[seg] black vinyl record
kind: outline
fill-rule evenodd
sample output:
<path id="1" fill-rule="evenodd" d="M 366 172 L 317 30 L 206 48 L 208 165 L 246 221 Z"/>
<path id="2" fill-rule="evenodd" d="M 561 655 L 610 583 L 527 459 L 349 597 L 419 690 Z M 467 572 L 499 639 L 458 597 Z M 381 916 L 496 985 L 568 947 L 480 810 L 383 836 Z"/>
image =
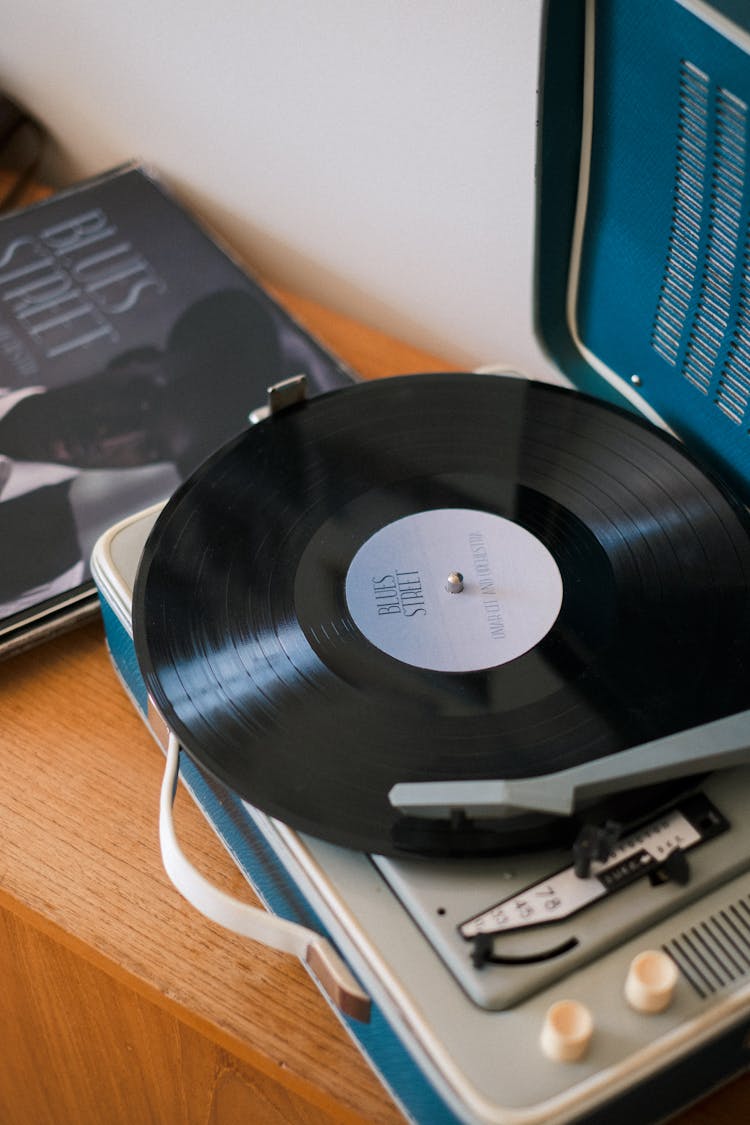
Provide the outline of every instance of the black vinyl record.
<path id="1" fill-rule="evenodd" d="M 745 510 L 672 439 L 630 413 L 567 390 L 513 378 L 462 373 L 410 376 L 353 386 L 290 408 L 250 428 L 206 462 L 168 502 L 149 539 L 137 579 L 133 612 L 136 652 L 146 685 L 163 717 L 194 760 L 252 804 L 297 829 L 357 849 L 392 855 L 406 850 L 492 852 L 535 835 L 536 820 L 521 818 L 500 832 L 470 829 L 447 846 L 440 832 L 409 835 L 409 823 L 389 805 L 388 793 L 396 782 L 533 776 L 569 767 L 750 707 L 750 526 Z"/>

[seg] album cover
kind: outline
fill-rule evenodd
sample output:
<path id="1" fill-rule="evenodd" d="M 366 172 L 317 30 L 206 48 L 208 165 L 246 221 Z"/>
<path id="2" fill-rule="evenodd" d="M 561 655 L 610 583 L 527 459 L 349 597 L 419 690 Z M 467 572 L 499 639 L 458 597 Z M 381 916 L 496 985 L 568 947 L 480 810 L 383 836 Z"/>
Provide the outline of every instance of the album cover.
<path id="1" fill-rule="evenodd" d="M 115 521 L 165 498 L 213 451 L 247 425 L 249 412 L 265 402 L 267 386 L 304 371 L 312 394 L 351 383 L 352 373 L 296 323 L 180 204 L 149 170 L 129 164 L 0 219 L 0 653 L 15 650 L 90 613 L 96 601 L 88 561 L 96 538 Z"/>

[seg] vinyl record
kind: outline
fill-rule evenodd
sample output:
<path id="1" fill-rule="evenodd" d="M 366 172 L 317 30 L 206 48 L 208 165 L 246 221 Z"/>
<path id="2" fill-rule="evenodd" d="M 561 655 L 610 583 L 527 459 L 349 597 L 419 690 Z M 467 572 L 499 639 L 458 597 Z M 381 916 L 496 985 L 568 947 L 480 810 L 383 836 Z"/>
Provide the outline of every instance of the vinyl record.
<path id="1" fill-rule="evenodd" d="M 745 511 L 671 439 L 633 415 L 571 391 L 514 378 L 440 373 L 355 385 L 283 411 L 243 433 L 201 467 L 167 504 L 148 542 L 135 587 L 135 650 L 150 694 L 191 757 L 253 805 L 301 831 L 372 853 L 398 854 L 401 849 L 487 852 L 508 847 L 508 830 L 409 835 L 409 825 L 388 803 L 395 782 L 532 776 L 569 767 L 750 706 L 750 528 Z M 510 826 L 519 845 L 536 831 L 536 820 L 520 819 Z"/>

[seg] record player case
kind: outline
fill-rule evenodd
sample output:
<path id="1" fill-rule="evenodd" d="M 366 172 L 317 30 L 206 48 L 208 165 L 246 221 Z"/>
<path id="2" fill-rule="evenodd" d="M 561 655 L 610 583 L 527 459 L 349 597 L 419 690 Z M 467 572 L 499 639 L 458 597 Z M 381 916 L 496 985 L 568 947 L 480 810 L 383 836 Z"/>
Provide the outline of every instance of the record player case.
<path id="1" fill-rule="evenodd" d="M 298 835 L 254 811 L 187 761 L 182 778 L 246 875 L 274 912 L 330 934 L 374 1002 L 369 1023 L 346 1023 L 407 1114 L 419 1122 L 530 1125 L 534 1122 L 658 1121 L 748 1065 L 750 947 L 743 930 L 750 890 L 743 814 L 748 770 L 712 777 L 705 789 L 733 827 L 698 854 L 689 891 L 670 888 L 670 905 L 630 928 L 623 919 L 637 907 L 637 896 L 623 897 L 619 916 L 588 957 L 525 984 L 503 1003 L 470 1001 L 421 934 L 430 929 L 423 902 L 435 905 L 456 877 L 452 868 L 429 876 L 415 918 L 405 918 L 401 904 L 424 879 L 406 863 L 384 864 Z M 537 324 L 540 336 L 572 385 L 664 422 L 748 498 L 750 466 L 747 450 L 750 395 L 750 199 L 745 174 L 750 78 L 750 22 L 737 5 L 671 1 L 657 8 L 644 0 L 547 6 L 541 109 Z M 143 540 L 157 513 L 151 512 L 112 530 L 99 545 L 95 565 L 112 659 L 144 717 L 149 707 L 131 640 L 128 602 Z M 685 954 L 679 999 L 668 1014 L 645 1018 L 628 1010 L 618 995 L 630 958 L 646 946 L 662 946 L 675 959 L 701 941 L 701 969 Z M 610 1029 L 589 1060 L 570 1067 L 551 1063 L 537 1052 L 538 1030 L 551 1000 L 582 996 Z M 502 863 L 490 877 L 521 887 L 546 871 L 520 857 L 511 875 Z M 480 886 L 488 871 L 463 867 L 455 886 Z"/>

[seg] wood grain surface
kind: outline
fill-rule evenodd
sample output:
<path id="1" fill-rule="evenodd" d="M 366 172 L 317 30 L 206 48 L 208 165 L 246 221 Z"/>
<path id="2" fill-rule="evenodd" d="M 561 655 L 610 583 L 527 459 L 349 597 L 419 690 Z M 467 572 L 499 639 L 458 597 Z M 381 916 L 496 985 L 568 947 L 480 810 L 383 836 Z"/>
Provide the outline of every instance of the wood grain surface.
<path id="1" fill-rule="evenodd" d="M 334 1122 L 397 1125 L 404 1119 L 296 960 L 233 937 L 195 912 L 171 886 L 161 867 L 157 835 L 157 806 L 163 759 L 114 675 L 100 625 L 95 622 L 0 664 L 0 980 L 0 1125 L 321 1125 Z M 320 339 L 368 377 L 443 368 L 442 362 L 301 298 L 277 290 L 281 299 Z M 220 885 L 251 900 L 252 894 L 197 809 L 180 793 L 176 811 L 179 835 L 188 854 Z M 750 1117 L 750 1079 L 742 1078 L 679 1117 L 680 1125 L 733 1125 Z"/>

